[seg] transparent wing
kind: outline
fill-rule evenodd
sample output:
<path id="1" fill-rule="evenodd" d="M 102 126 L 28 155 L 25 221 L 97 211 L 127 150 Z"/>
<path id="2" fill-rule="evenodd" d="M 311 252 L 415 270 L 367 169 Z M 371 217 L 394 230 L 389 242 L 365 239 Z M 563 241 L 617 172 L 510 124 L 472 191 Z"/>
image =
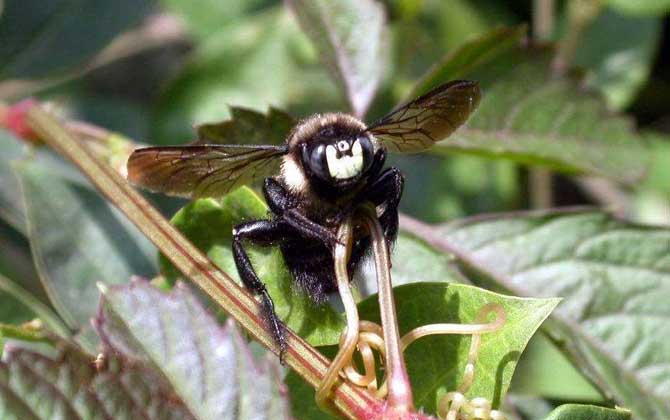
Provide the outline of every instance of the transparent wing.
<path id="1" fill-rule="evenodd" d="M 248 146 L 226 145 L 194 145 L 188 146 L 151 147 L 134 150 L 127 163 L 129 181 L 150 190 L 187 198 L 216 197 L 224 195 L 233 189 L 257 179 L 272 175 L 278 172 L 281 156 L 287 152 L 286 146 Z"/>
<path id="2" fill-rule="evenodd" d="M 411 153 L 421 151 L 431 147 L 434 143 L 447 137 L 466 121 L 479 104 L 481 93 L 478 82 L 456 80 L 446 83 L 415 99 L 401 106 L 380 120 L 368 127 L 367 131 L 372 133 L 388 150 L 395 152 Z"/>

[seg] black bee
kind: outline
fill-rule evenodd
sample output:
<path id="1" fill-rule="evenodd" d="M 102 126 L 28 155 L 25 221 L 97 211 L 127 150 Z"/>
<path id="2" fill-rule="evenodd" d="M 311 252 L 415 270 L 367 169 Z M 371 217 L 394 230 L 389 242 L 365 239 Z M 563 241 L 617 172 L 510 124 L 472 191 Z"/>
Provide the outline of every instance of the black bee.
<path id="1" fill-rule="evenodd" d="M 397 168 L 383 169 L 387 152 L 419 152 L 448 136 L 464 123 L 480 102 L 479 84 L 469 81 L 451 81 L 400 107 L 370 126 L 349 115 L 338 113 L 311 116 L 299 122 L 293 129 L 282 146 L 270 146 L 199 144 L 184 146 L 143 148 L 133 152 L 128 161 L 128 177 L 131 182 L 149 189 L 183 197 L 197 197 L 221 196 L 235 188 L 265 176 L 263 191 L 271 213 L 270 219 L 244 222 L 234 227 L 232 248 L 238 272 L 245 286 L 261 298 L 270 328 L 282 354 L 286 348 L 283 326 L 275 313 L 273 303 L 264 284 L 258 277 L 243 246 L 245 241 L 264 246 L 278 245 L 297 285 L 319 305 L 336 289 L 332 252 L 337 241 L 336 234 L 340 223 L 366 201 L 377 206 L 381 226 L 389 245 L 395 240 L 398 230 L 398 206 L 403 190 L 404 177 Z M 348 269 L 353 272 L 371 244 L 369 236 L 360 228 L 356 229 Z"/>

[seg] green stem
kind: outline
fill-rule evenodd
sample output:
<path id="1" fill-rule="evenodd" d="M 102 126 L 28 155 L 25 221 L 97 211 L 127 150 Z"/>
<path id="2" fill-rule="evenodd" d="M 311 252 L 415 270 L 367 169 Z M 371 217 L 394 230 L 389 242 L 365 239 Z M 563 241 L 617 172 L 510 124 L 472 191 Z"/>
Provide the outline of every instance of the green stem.
<path id="1" fill-rule="evenodd" d="M 221 271 L 174 227 L 112 168 L 97 157 L 82 143 L 78 141 L 52 116 L 36 106 L 27 113 L 27 121 L 30 127 L 50 146 L 73 162 L 90 181 L 138 227 L 175 266 L 214 300 L 233 318 L 262 344 L 277 353 L 278 349 L 271 335 L 265 328 L 260 304 L 229 276 Z M 286 363 L 315 388 L 321 383 L 330 361 L 294 333 L 288 329 Z M 351 419 L 372 418 L 382 409 L 384 403 L 369 392 L 344 382 L 333 391 L 333 403 L 346 417 Z"/>

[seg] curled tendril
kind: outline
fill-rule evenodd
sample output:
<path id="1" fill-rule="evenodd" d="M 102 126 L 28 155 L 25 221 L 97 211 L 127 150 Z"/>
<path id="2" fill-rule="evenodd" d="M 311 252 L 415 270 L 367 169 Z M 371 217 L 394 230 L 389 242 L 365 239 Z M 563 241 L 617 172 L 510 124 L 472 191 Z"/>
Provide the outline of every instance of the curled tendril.
<path id="1" fill-rule="evenodd" d="M 467 399 L 464 394 L 468 391 L 474 380 L 475 364 L 478 356 L 481 343 L 481 335 L 497 331 L 503 327 L 506 321 L 506 314 L 501 305 L 492 303 L 484 306 L 480 309 L 474 324 L 432 324 L 416 328 L 400 338 L 403 351 L 416 340 L 427 335 L 448 334 L 472 335 L 472 337 L 463 379 L 457 391 L 446 393 L 438 403 L 438 416 L 446 420 L 505 420 L 506 416 L 501 411 L 491 409 L 491 402 L 484 398 Z M 387 395 L 387 386 L 385 380 L 379 387 L 377 381 L 374 349 L 383 360 L 384 356 L 384 344 L 382 326 L 369 321 L 360 321 L 358 340 L 356 347 L 362 360 L 362 373 L 354 366 L 353 357 L 348 360 L 341 373 L 350 381 L 358 386 L 365 387 L 374 392 L 381 398 Z M 491 314 L 496 315 L 494 319 L 488 323 L 487 320 Z M 344 332 L 339 343 L 344 344 L 345 336 Z"/>

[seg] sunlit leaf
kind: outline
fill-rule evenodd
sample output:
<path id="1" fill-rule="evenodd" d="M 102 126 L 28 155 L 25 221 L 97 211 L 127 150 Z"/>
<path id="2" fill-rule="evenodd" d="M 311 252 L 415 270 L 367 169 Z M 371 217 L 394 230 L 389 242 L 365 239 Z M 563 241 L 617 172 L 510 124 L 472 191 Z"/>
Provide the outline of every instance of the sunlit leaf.
<path id="1" fill-rule="evenodd" d="M 418 326 L 434 323 L 474 323 L 480 308 L 488 303 L 500 303 L 506 312 L 507 321 L 500 331 L 482 336 L 482 342 L 476 365 L 473 385 L 466 395 L 470 398 L 483 397 L 491 401 L 496 408 L 505 396 L 517 362 L 527 342 L 542 322 L 552 311 L 560 299 L 533 299 L 505 296 L 467 285 L 440 283 L 418 283 L 395 287 L 394 291 L 401 335 Z M 406 362 L 414 396 L 415 406 L 420 407 L 427 413 L 435 413 L 437 401 L 447 392 L 456 390 L 461 383 L 471 338 L 457 335 L 423 337 L 409 346 L 405 353 Z M 294 375 L 289 375 L 287 382 L 291 390 L 293 407 L 297 416 L 302 419 L 317 419 L 324 415 L 313 405 L 313 391 Z M 376 294 L 359 304 L 360 319 L 380 322 L 377 299 Z"/>
<path id="2" fill-rule="evenodd" d="M 433 323 L 474 323 L 480 308 L 489 303 L 498 303 L 503 306 L 508 320 L 500 331 L 484 335 L 477 360 L 473 385 L 466 395 L 471 398 L 484 397 L 492 401 L 494 408 L 499 405 L 509 386 L 516 363 L 531 336 L 558 303 L 560 299 L 533 299 L 505 296 L 467 285 L 440 283 L 417 283 L 394 288 L 400 331 L 401 335 L 417 327 Z M 461 335 L 426 337 L 418 340 L 406 350 L 405 355 L 416 406 L 425 408 L 427 412 L 434 413 L 438 399 L 447 392 L 456 390 L 462 379 L 470 343 L 469 339 Z M 373 296 L 359 305 L 361 319 L 380 322 L 377 297 Z"/>
<path id="3" fill-rule="evenodd" d="M 301 25 L 319 50 L 322 60 L 345 94 L 355 115 L 363 116 L 373 98 L 388 61 L 388 36 L 384 9 L 381 3 L 375 0 L 338 0 L 334 1 L 316 0 L 312 1 L 298 0 L 287 0 Z"/>

